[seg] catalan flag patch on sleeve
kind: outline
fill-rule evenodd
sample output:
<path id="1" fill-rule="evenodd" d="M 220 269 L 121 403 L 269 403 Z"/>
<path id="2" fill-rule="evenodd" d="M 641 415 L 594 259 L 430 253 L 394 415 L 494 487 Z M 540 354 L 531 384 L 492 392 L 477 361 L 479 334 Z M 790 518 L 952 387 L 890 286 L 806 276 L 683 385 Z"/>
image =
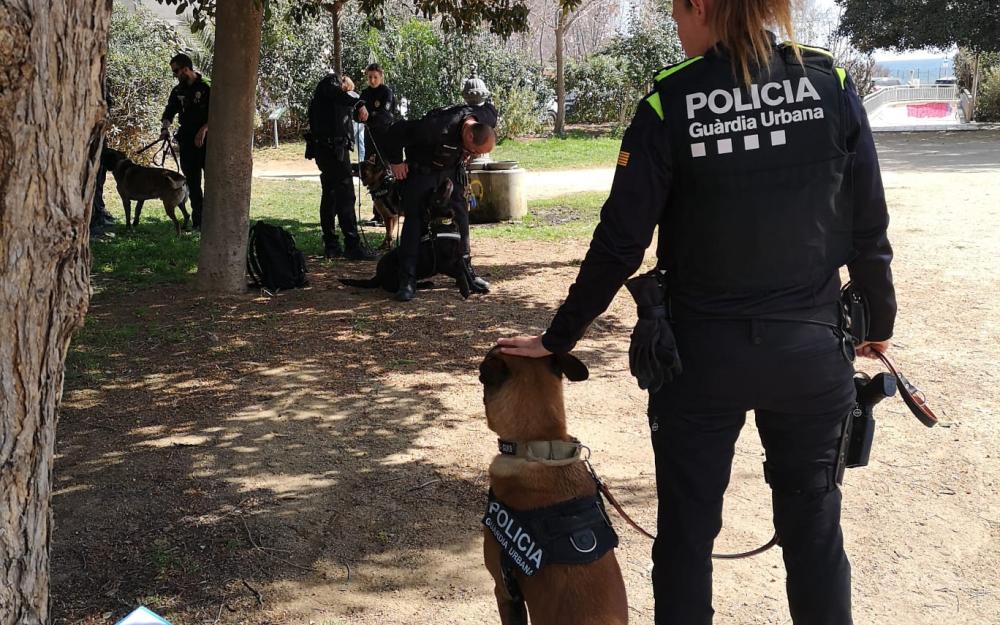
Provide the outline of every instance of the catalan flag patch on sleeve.
<path id="1" fill-rule="evenodd" d="M 626 151 L 622 150 L 618 156 L 617 165 L 621 167 L 625 167 L 628 165 L 630 157 L 630 153 Z"/>

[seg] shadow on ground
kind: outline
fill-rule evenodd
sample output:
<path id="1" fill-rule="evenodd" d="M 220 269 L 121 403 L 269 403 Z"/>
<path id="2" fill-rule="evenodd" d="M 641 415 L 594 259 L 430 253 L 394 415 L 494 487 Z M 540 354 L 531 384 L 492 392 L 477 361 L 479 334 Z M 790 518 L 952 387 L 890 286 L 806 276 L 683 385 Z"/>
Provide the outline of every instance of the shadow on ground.
<path id="1" fill-rule="evenodd" d="M 93 302 L 84 333 L 70 355 L 58 440 L 54 495 L 53 594 L 56 623 L 103 623 L 142 603 L 183 622 L 212 622 L 225 612 L 240 613 L 240 622 L 267 622 L 261 608 L 287 597 L 257 595 L 263 588 L 285 588 L 290 596 L 312 585 L 338 584 L 345 593 L 330 600 L 351 607 L 354 596 L 425 587 L 431 592 L 438 578 L 426 572 L 438 556 L 476 550 L 481 539 L 479 522 L 486 484 L 485 465 L 452 466 L 428 443 L 458 427 L 475 431 L 485 451 L 493 447 L 478 404 L 469 405 L 470 388 L 478 399 L 477 364 L 503 326 L 542 327 L 552 312 L 525 295 L 506 293 L 463 301 L 447 279 L 406 306 L 390 301 L 388 293 L 344 288 L 334 278 L 371 272 L 373 265 L 313 263 L 312 287 L 278 295 L 207 299 L 180 285 L 126 295 L 113 292 Z M 492 279 L 523 277 L 576 262 L 482 266 Z M 477 558 L 463 558 L 459 569 L 436 572 L 458 580 L 482 567 Z M 465 400 L 449 399 L 457 388 L 465 392 Z M 600 365 L 601 354 L 589 354 L 590 365 Z"/>

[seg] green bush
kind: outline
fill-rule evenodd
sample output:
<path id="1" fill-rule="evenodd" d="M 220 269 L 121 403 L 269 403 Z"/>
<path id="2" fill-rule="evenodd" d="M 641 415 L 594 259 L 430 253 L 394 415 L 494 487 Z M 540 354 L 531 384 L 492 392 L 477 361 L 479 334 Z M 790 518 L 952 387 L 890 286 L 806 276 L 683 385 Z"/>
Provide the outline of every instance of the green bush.
<path id="1" fill-rule="evenodd" d="M 594 55 L 581 62 L 568 64 L 566 75 L 566 89 L 568 94 L 573 94 L 575 98 L 568 111 L 567 121 L 571 123 L 601 123 L 610 122 L 621 123 L 625 115 L 631 108 L 625 65 L 622 59 L 606 55 Z"/>
<path id="2" fill-rule="evenodd" d="M 502 143 L 506 140 L 535 134 L 540 131 L 543 125 L 543 118 L 540 113 L 536 93 L 526 88 L 516 86 L 512 87 L 501 85 L 494 92 L 494 98 L 499 109 L 503 111 L 499 121 L 497 131 L 498 141 Z"/>
<path id="3" fill-rule="evenodd" d="M 985 71 L 981 79 L 975 117 L 976 121 L 983 122 L 1000 122 L 1000 67 L 994 67 Z"/>
<path id="4" fill-rule="evenodd" d="M 461 87 L 474 71 L 493 92 L 493 100 L 501 115 L 501 135 L 506 138 L 536 131 L 546 103 L 551 96 L 551 90 L 541 75 L 541 68 L 521 54 L 508 49 L 500 38 L 485 32 L 465 35 L 443 32 L 436 24 L 408 16 L 387 19 L 384 30 L 370 29 L 361 15 L 347 15 L 341 24 L 344 43 L 344 68 L 360 87 L 364 84 L 363 69 L 371 62 L 376 61 L 385 69 L 386 82 L 394 91 L 398 100 L 407 100 L 407 118 L 415 119 L 432 109 L 461 102 Z"/>
<path id="5" fill-rule="evenodd" d="M 262 34 L 256 105 L 258 117 L 263 121 L 258 127 L 258 139 L 266 143 L 272 135 L 271 122 L 267 121 L 269 115 L 276 107 L 288 107 L 279 123 L 279 134 L 284 137 L 300 138 L 304 129 L 308 124 L 308 106 L 316 86 L 331 68 L 331 39 L 332 19 L 325 14 L 297 25 L 288 18 L 288 5 L 280 4 L 275 6 L 273 17 L 265 22 Z"/>
<path id="6" fill-rule="evenodd" d="M 170 73 L 169 60 L 183 45 L 173 27 L 156 17 L 149 11 L 140 7 L 130 8 L 121 2 L 115 2 L 108 39 L 107 74 L 107 85 L 111 103 L 106 141 L 108 145 L 131 154 L 158 136 L 161 116 L 170 92 L 175 82 Z"/>

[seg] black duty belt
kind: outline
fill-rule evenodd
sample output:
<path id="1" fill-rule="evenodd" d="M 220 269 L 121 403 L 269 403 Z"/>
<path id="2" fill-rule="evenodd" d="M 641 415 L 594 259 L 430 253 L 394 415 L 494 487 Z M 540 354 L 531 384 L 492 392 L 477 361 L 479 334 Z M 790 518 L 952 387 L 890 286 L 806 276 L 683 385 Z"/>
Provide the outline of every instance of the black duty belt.
<path id="1" fill-rule="evenodd" d="M 599 495 L 574 499 L 548 507 L 525 511 L 512 510 L 497 499 L 491 489 L 482 523 L 493 535 L 499 544 L 506 569 L 517 570 L 527 576 L 533 576 L 547 564 L 586 564 L 596 561 L 618 545 L 618 538 L 605 511 L 603 501 Z"/>

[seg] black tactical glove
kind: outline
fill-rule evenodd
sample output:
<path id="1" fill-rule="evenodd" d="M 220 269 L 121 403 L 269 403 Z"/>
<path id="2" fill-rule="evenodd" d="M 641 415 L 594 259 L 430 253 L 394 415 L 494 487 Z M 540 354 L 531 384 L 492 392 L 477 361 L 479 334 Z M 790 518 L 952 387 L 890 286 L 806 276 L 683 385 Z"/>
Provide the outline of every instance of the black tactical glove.
<path id="1" fill-rule="evenodd" d="M 663 384 L 669 383 L 683 371 L 673 332 L 668 319 L 664 295 L 656 269 L 655 271 L 628 280 L 625 284 L 637 305 L 638 320 L 632 334 L 629 355 L 630 371 L 637 379 L 640 388 L 654 393 L 660 389 Z"/>

